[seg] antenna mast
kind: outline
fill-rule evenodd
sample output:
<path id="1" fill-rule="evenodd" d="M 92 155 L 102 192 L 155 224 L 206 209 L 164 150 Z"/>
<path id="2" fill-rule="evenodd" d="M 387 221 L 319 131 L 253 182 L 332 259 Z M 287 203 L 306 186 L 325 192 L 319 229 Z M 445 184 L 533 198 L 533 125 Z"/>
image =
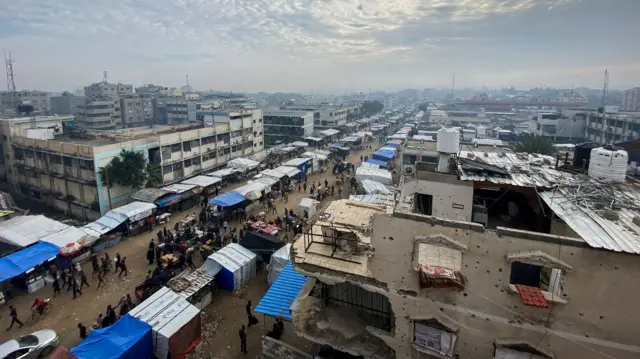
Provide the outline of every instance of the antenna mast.
<path id="1" fill-rule="evenodd" d="M 11 50 L 7 53 L 5 50 L 5 64 L 6 68 L 7 86 L 7 91 L 10 92 L 16 92 L 16 88 L 13 69 L 13 60 Z"/>
<path id="2" fill-rule="evenodd" d="M 187 92 L 191 92 L 191 90 L 189 82 L 189 76 L 187 73 L 186 78 L 186 84 Z"/>
<path id="3" fill-rule="evenodd" d="M 609 81 L 609 76 L 608 69 L 605 69 L 604 76 L 604 83 L 602 93 L 601 105 L 602 109 L 602 113 L 604 114 L 605 112 L 604 110 L 606 102 L 606 95 L 608 91 Z"/>

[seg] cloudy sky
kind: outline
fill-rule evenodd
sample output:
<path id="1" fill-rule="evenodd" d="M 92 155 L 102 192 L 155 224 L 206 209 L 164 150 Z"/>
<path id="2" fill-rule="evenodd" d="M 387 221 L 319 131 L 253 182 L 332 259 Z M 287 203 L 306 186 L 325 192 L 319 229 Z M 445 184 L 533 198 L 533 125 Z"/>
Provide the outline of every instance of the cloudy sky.
<path id="1" fill-rule="evenodd" d="M 184 84 L 187 73 L 194 88 L 242 91 L 345 92 L 373 89 L 392 90 L 405 88 L 450 87 L 452 74 L 456 74 L 456 87 L 505 86 L 601 86 L 605 66 L 611 71 L 611 88 L 640 87 L 640 0 L 0 0 L 0 49 L 13 51 L 17 87 L 50 90 L 73 89 L 101 79 L 103 70 L 108 70 L 109 80 L 138 85 L 149 83 L 179 86 Z"/>

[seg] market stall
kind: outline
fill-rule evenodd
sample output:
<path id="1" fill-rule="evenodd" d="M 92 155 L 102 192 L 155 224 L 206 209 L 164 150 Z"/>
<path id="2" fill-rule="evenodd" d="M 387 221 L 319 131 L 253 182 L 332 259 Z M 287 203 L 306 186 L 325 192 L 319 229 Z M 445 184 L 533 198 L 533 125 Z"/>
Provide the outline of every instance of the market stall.
<path id="1" fill-rule="evenodd" d="M 220 185 L 225 187 L 226 183 L 238 181 L 238 176 L 241 172 L 234 168 L 225 168 L 205 174 L 206 176 L 217 177 L 215 178 L 219 178 L 224 182 Z"/>
<path id="2" fill-rule="evenodd" d="M 324 168 L 327 166 L 328 161 L 328 157 L 314 152 L 305 152 L 301 154 L 301 157 L 306 158 L 311 158 L 312 160 L 312 171 L 315 172 L 319 172 Z"/>
<path id="3" fill-rule="evenodd" d="M 165 287 L 163 287 L 150 297 L 132 309 L 128 314 L 151 326 L 152 330 L 152 356 L 159 359 L 174 359 L 183 358 L 201 342 L 201 323 L 200 310 L 191 304 L 183 297 Z"/>
<path id="4" fill-rule="evenodd" d="M 257 255 L 238 244 L 233 243 L 224 247 L 218 251 L 210 255 L 205 262 L 204 267 L 208 274 L 214 276 L 216 282 L 219 287 L 230 291 L 239 291 L 248 281 L 256 276 L 257 264 Z"/>
<path id="5" fill-rule="evenodd" d="M 279 227 L 274 224 L 270 224 L 263 221 L 249 221 L 245 223 L 245 229 L 248 230 L 258 231 L 259 232 L 270 235 L 277 235 L 280 229 Z"/>
<path id="6" fill-rule="evenodd" d="M 292 244 L 287 244 L 273 253 L 267 268 L 268 273 L 267 276 L 268 283 L 271 285 L 277 278 L 280 273 L 286 265 L 290 260 L 290 256 Z"/>
<path id="7" fill-rule="evenodd" d="M 368 179 L 381 183 L 385 185 L 391 185 L 393 184 L 391 172 L 383 169 L 378 169 L 371 167 L 367 167 L 361 166 L 357 168 L 355 178 L 356 180 L 361 181 Z"/>
<path id="8" fill-rule="evenodd" d="M 70 352 L 79 359 L 96 359 L 100 358 L 121 359 L 129 359 L 152 358 L 153 354 L 152 329 L 150 325 L 128 314 L 119 319 L 112 325 L 106 328 L 93 330 L 78 346 L 71 349 Z"/>
<path id="9" fill-rule="evenodd" d="M 387 162 L 378 160 L 376 159 L 370 158 L 365 161 L 366 164 L 375 165 L 377 169 L 378 168 L 387 168 L 388 164 Z"/>
<path id="10" fill-rule="evenodd" d="M 34 292 L 39 289 L 45 286 L 45 276 L 47 264 L 55 259 L 60 248 L 48 242 L 39 242 L 4 257 L 0 258 L 0 282 L 2 282 L 13 279 L 12 283 L 20 287 L 24 287 L 30 293 Z"/>
<path id="11" fill-rule="evenodd" d="M 131 197 L 133 200 L 143 202 L 156 204 L 156 202 L 165 198 L 165 197 L 173 195 L 174 193 L 165 189 L 153 188 L 144 188 L 134 193 Z"/>
<path id="12" fill-rule="evenodd" d="M 173 292 L 177 293 L 197 308 L 201 310 L 208 306 L 212 302 L 214 287 L 215 287 L 214 276 L 209 275 L 203 267 L 202 267 L 197 270 L 188 273 L 186 271 L 175 277 L 170 280 L 167 285 Z"/>
<path id="13" fill-rule="evenodd" d="M 70 226 L 65 224 L 48 218 L 42 215 L 27 215 L 12 218 L 0 222 L 0 242 L 19 247 L 25 247 L 38 242 L 43 238 L 47 237 L 68 229 Z"/>
<path id="14" fill-rule="evenodd" d="M 254 172 L 257 172 L 260 165 L 260 163 L 256 161 L 246 158 L 241 157 L 230 160 L 227 164 L 227 168 L 234 168 L 240 172 L 246 174 L 250 174 Z"/>
<path id="15" fill-rule="evenodd" d="M 301 158 L 295 158 L 283 163 L 284 166 L 296 168 L 300 170 L 300 178 L 303 179 L 312 172 L 313 166 L 312 164 L 313 160 L 312 158 L 303 157 Z"/>
<path id="16" fill-rule="evenodd" d="M 107 216 L 111 213 L 116 215 L 120 218 L 124 218 L 123 222 L 126 224 L 126 230 L 128 235 L 137 234 L 145 229 L 150 217 L 155 214 L 157 208 L 156 204 L 135 201 L 121 207 L 110 210 L 105 216 Z M 113 216 L 114 219 L 117 216 Z"/>
<path id="17" fill-rule="evenodd" d="M 274 235 L 263 232 L 259 230 L 257 231 L 250 231 L 245 233 L 244 237 L 240 240 L 239 244 L 243 247 L 260 256 L 261 261 L 265 263 L 269 263 L 274 252 L 286 245 L 286 242 L 285 242 Z M 257 228 L 261 229 L 259 222 Z"/>
<path id="18" fill-rule="evenodd" d="M 60 269 L 71 267 L 77 263 L 82 263 L 90 259 L 92 252 L 91 246 L 100 238 L 93 235 L 86 234 L 76 241 L 70 242 L 60 248 L 56 263 L 56 266 Z"/>
<path id="19" fill-rule="evenodd" d="M 198 196 L 202 191 L 203 188 L 198 185 L 194 184 L 190 184 L 177 183 L 162 188 L 164 189 L 180 195 L 180 200 L 177 205 L 180 212 L 198 205 L 200 202 L 200 197 Z"/>
<path id="20" fill-rule="evenodd" d="M 222 179 L 217 177 L 209 176 L 198 176 L 182 181 L 181 184 L 197 185 L 203 188 L 203 193 L 205 196 L 215 192 L 216 188 L 220 188 L 222 183 Z"/>

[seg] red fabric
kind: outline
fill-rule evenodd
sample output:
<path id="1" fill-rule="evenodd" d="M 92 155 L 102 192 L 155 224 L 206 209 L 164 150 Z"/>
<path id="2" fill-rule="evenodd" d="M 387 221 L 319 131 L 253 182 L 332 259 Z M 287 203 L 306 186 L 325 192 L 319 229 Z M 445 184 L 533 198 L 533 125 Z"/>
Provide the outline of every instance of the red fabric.
<path id="1" fill-rule="evenodd" d="M 201 340 L 201 315 L 196 315 L 193 319 L 186 324 L 176 333 L 169 339 L 169 350 L 170 358 L 175 359 L 184 359 L 190 350 L 191 351 Z"/>
<path id="2" fill-rule="evenodd" d="M 52 359 L 77 359 L 77 357 L 76 357 L 70 353 L 67 349 L 61 346 L 59 346 L 51 355 L 49 358 Z"/>
<path id="3" fill-rule="evenodd" d="M 527 305 L 537 307 L 548 308 L 547 302 L 540 288 L 528 286 L 517 284 L 516 287 L 521 298 L 524 304 Z"/>

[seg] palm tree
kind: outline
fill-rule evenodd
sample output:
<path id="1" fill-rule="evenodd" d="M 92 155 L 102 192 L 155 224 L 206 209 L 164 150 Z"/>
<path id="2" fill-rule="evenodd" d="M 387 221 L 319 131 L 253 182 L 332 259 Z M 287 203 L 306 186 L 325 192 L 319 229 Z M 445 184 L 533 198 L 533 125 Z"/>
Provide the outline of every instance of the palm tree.
<path id="1" fill-rule="evenodd" d="M 146 181 L 147 179 L 146 186 L 147 188 L 154 187 L 154 188 L 159 186 L 163 184 L 163 179 L 161 170 L 160 166 L 149 164 L 146 167 Z"/>

